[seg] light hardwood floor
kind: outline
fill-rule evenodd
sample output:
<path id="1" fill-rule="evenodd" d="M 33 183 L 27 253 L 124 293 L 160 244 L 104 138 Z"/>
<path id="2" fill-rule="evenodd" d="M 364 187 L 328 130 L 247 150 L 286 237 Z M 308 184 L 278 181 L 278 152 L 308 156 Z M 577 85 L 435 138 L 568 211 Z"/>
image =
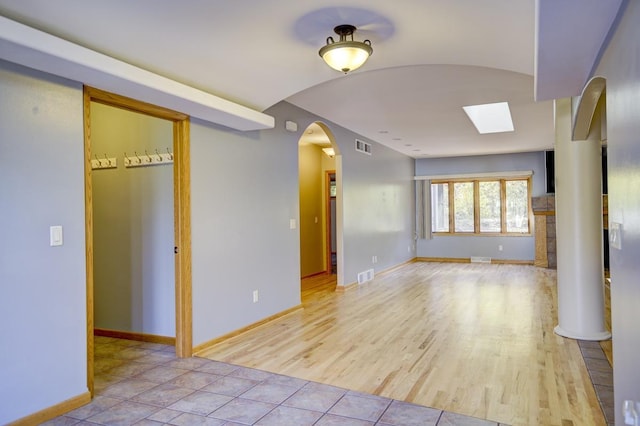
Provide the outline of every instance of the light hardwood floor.
<path id="1" fill-rule="evenodd" d="M 554 335 L 553 328 L 557 323 L 555 271 L 528 266 L 473 264 L 418 263 L 409 264 L 344 293 L 333 293 L 334 282 L 317 277 L 302 288 L 304 309 L 214 346 L 202 354 L 208 358 L 260 369 L 420 404 L 453 412 L 513 425 L 604 425 L 605 421 L 576 341 Z"/>

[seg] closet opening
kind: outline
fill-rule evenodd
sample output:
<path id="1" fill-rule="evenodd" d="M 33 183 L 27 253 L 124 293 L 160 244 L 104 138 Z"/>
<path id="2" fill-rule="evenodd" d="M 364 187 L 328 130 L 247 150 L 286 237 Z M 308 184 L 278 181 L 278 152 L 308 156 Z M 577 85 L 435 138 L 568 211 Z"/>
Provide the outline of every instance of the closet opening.
<path id="1" fill-rule="evenodd" d="M 189 119 L 187 115 L 89 87 L 84 88 L 86 272 L 87 292 L 87 369 L 88 387 L 93 396 L 93 367 L 94 335 L 103 335 L 175 345 L 177 357 L 192 356 L 191 251 L 190 208 Z"/>

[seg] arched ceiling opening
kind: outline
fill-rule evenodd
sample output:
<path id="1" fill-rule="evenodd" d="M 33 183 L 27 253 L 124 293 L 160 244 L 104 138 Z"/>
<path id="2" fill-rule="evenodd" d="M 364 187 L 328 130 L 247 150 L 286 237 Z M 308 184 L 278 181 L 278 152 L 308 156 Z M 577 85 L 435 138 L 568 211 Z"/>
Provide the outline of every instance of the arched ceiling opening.
<path id="1" fill-rule="evenodd" d="M 258 112 L 285 100 L 413 158 L 541 150 L 552 147 L 552 102 L 534 102 L 535 92 L 552 87 L 552 94 L 568 91 L 567 70 L 557 72 L 557 58 L 570 52 L 582 38 L 580 30 L 562 39 L 554 39 L 552 34 L 566 34 L 566 28 L 580 28 L 585 21 L 598 30 L 581 51 L 589 58 L 580 67 L 592 66 L 602 42 L 622 1 L 488 0 L 408 0 L 401 3 L 378 0 L 346 0 L 335 8 L 314 0 L 249 0 L 241 2 L 198 0 L 182 3 L 169 0 L 115 0 L 96 2 L 81 0 L 0 0 L 0 15 L 110 57 Z M 362 68 L 346 76 L 327 67 L 318 55 L 318 50 L 339 24 L 354 24 L 357 28 L 356 40 L 371 39 L 374 54 Z M 478 135 L 465 117 L 461 106 L 485 102 L 510 101 L 516 131 L 506 134 Z M 78 73 L 53 68 L 49 72 L 75 79 Z M 554 8 L 561 8 L 563 22 L 557 22 Z"/>

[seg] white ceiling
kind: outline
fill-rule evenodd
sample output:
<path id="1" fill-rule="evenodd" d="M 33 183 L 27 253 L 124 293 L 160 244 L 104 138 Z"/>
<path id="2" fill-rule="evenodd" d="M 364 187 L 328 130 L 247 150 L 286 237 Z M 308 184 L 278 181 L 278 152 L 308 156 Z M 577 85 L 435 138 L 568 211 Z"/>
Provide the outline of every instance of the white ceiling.
<path id="1" fill-rule="evenodd" d="M 178 2 L 171 0 L 0 0 L 0 15 L 128 63 L 259 111 L 285 100 L 412 157 L 464 155 L 532 151 L 552 148 L 553 142 L 553 118 L 551 101 L 534 103 L 534 70 L 536 22 L 535 0 L 405 0 L 394 2 L 379 0 L 344 0 L 337 6 L 321 0 L 245 0 L 241 1 L 193 0 Z M 371 40 L 374 52 L 362 69 L 345 76 L 331 69 L 323 63 L 317 52 L 336 25 L 349 23 L 358 27 L 354 38 Z M 462 110 L 463 105 L 509 101 L 516 131 L 504 134 L 479 135 Z M 553 16 L 552 7 L 545 7 L 543 16 Z"/>

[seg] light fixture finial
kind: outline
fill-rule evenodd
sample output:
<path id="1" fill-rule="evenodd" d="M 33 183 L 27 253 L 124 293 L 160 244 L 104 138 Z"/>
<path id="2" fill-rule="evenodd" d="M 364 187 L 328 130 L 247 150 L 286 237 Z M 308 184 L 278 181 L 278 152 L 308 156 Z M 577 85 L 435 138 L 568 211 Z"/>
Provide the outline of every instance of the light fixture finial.
<path id="1" fill-rule="evenodd" d="M 352 36 L 357 27 L 347 24 L 339 25 L 334 28 L 334 32 L 340 36 L 339 41 L 335 42 L 332 36 L 327 38 L 327 44 L 319 50 L 319 54 L 330 67 L 346 74 L 362 66 L 373 52 L 370 40 L 364 40 L 364 42 L 354 41 Z"/>

